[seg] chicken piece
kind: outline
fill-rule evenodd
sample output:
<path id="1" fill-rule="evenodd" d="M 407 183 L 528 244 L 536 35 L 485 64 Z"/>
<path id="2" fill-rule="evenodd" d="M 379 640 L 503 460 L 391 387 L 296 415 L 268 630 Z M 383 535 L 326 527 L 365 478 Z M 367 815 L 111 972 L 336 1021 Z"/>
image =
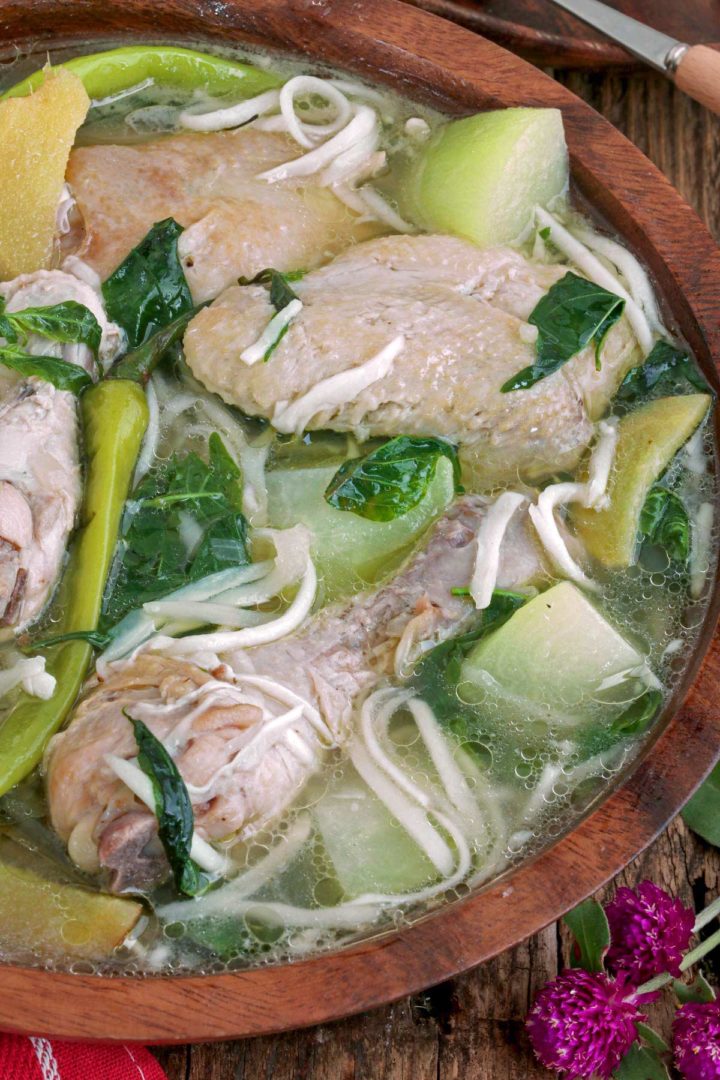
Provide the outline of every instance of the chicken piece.
<path id="1" fill-rule="evenodd" d="M 40 614 L 57 579 L 80 502 L 81 490 L 77 405 L 73 393 L 60 391 L 39 377 L 25 379 L 0 366 L 0 626 L 21 630 Z M 120 328 L 108 322 L 98 295 L 90 286 L 68 273 L 41 270 L 0 285 L 7 312 L 18 311 L 30 306 L 46 306 L 73 299 L 93 310 L 103 330 L 100 357 L 111 358 L 119 348 Z M 95 363 L 91 350 L 85 345 L 56 343 L 32 334 L 25 347 L 29 353 L 61 357 L 94 373 Z"/>
<path id="2" fill-rule="evenodd" d="M 488 505 L 483 497 L 471 496 L 459 500 L 431 531 L 426 545 L 385 585 L 346 604 L 323 609 L 292 637 L 229 658 L 238 670 L 222 665 L 211 675 L 190 662 L 143 653 L 129 663 L 115 665 L 109 679 L 92 685 L 67 729 L 52 740 L 46 757 L 48 798 L 53 826 L 68 846 L 71 857 L 87 870 L 109 869 L 114 891 L 146 891 L 167 876 L 167 861 L 157 841 L 155 818 L 137 801 L 105 761 L 108 753 L 131 759 L 138 752 L 127 714 L 144 721 L 170 750 L 190 792 L 198 833 L 214 841 L 237 833 L 247 838 L 283 812 L 321 762 L 324 744 L 311 715 L 318 709 L 337 745 L 349 738 L 352 701 L 392 672 L 399 643 L 412 634 L 411 648 L 403 650 L 405 660 L 413 661 L 412 650 L 452 635 L 474 616 L 471 602 L 451 594 L 452 586 L 468 584 L 474 564 L 476 531 Z M 499 582 L 506 587 L 520 584 L 514 565 L 521 567 L 522 581 L 543 575 L 544 568 L 520 514 L 504 549 Z M 273 698 L 272 688 L 302 697 L 308 708 L 294 709 Z M 259 675 L 269 681 L 259 686 L 252 680 Z"/>
<path id="3" fill-rule="evenodd" d="M 137 245 L 154 223 L 171 216 L 185 228 L 177 247 L 195 303 L 214 297 L 240 276 L 252 277 L 266 266 L 288 271 L 315 267 L 354 241 L 376 234 L 381 228 L 363 221 L 311 177 L 270 184 L 256 178 L 259 173 L 298 156 L 299 146 L 286 135 L 244 128 L 235 132 L 181 134 L 134 145 L 96 145 L 73 150 L 66 176 L 85 222 L 86 236 L 78 254 L 105 279 Z"/>
<path id="4" fill-rule="evenodd" d="M 318 408 L 305 426 L 309 429 L 329 428 L 368 436 L 410 434 L 443 436 L 459 444 L 468 482 L 486 489 L 522 478 L 532 482 L 575 467 L 592 437 L 594 423 L 604 412 L 625 373 L 641 359 L 634 336 L 624 317 L 610 332 L 603 348 L 601 371 L 596 370 L 593 348 L 586 348 L 556 372 L 529 389 L 502 394 L 499 389 L 509 377 L 534 362 L 536 329 L 526 321 L 541 296 L 566 272 L 566 268 L 533 263 L 509 248 L 481 250 L 463 239 L 439 236 L 388 236 L 359 244 L 293 286 L 304 305 L 268 362 L 248 366 L 239 355 L 257 339 L 273 314 L 266 289 L 258 286 L 230 288 L 192 321 L 185 337 L 186 358 L 195 376 L 208 388 L 248 413 L 268 418 L 281 430 L 288 429 L 282 412 L 323 380 L 364 364 L 401 334 L 406 342 L 387 373 L 340 405 Z"/>

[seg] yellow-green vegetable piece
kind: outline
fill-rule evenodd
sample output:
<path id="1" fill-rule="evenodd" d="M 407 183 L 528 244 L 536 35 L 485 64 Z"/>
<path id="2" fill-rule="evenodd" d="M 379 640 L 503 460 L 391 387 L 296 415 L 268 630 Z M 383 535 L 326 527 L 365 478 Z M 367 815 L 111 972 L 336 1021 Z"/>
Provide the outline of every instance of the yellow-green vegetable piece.
<path id="1" fill-rule="evenodd" d="M 90 98 L 98 100 L 131 88 L 149 79 L 160 86 L 170 86 L 185 90 L 204 89 L 209 95 L 218 97 L 234 95 L 238 98 L 248 98 L 278 85 L 280 81 L 276 76 L 244 63 L 180 47 L 161 45 L 157 46 L 129 46 L 75 58 L 57 66 L 57 71 L 68 71 L 80 78 Z M 43 71 L 38 71 L 6 91 L 3 97 L 13 97 L 26 95 L 43 81 Z"/>
<path id="2" fill-rule="evenodd" d="M 651 487 L 668 466 L 677 452 L 692 435 L 705 416 L 712 400 L 708 394 L 695 394 L 655 399 L 623 417 L 619 423 L 616 455 L 608 489 L 609 504 L 600 510 L 572 507 L 572 521 L 589 554 L 609 568 L 627 567 L 636 561 L 640 514 Z"/>
<path id="3" fill-rule="evenodd" d="M 324 599 L 329 600 L 356 590 L 385 576 L 397 565 L 408 548 L 449 504 L 455 495 L 451 461 L 443 457 L 437 464 L 435 475 L 420 503 L 409 512 L 389 522 L 377 522 L 365 519 L 351 512 L 335 509 L 324 500 L 324 492 L 336 472 L 336 467 L 273 470 L 266 474 L 271 525 L 278 528 L 286 528 L 299 523 L 305 524 L 313 534 L 311 548 L 316 567 L 324 585 Z"/>
<path id="4" fill-rule="evenodd" d="M 84 121 L 90 102 L 80 79 L 66 71 L 50 74 L 40 71 L 37 80 L 37 88 L 31 96 L 21 99 L 0 101 L 0 144 L 3 148 L 0 163 L 0 281 L 50 266 L 52 260 L 57 208 L 62 192 L 67 164 L 77 130 Z"/>
<path id="5" fill-rule="evenodd" d="M 483 113 L 445 123 L 410 161 L 398 178 L 397 195 L 402 212 L 428 231 L 449 232 L 464 236 L 483 247 L 499 245 L 517 239 L 530 224 L 537 204 L 545 206 L 566 190 L 568 182 L 568 156 L 561 113 L 556 109 L 511 108 Z"/>
<path id="6" fill-rule="evenodd" d="M 81 400 L 85 447 L 88 462 L 81 525 L 73 544 L 57 602 L 57 608 L 62 614 L 59 622 L 51 627 L 54 634 L 93 630 L 97 628 L 106 580 L 116 545 L 123 508 L 148 420 L 148 410 L 143 390 L 138 384 L 125 380 L 101 382 L 86 392 Z M 58 680 L 55 692 L 49 700 L 43 702 L 23 692 L 0 728 L 0 796 L 32 771 L 40 761 L 49 739 L 61 727 L 74 705 L 92 657 L 92 647 L 84 641 L 70 641 L 48 648 L 46 669 Z"/>
<path id="7" fill-rule="evenodd" d="M 97 960 L 110 956 L 134 927 L 143 911 L 142 905 L 133 900 L 96 893 L 76 886 L 45 879 L 26 867 L 0 861 L 0 946 L 3 951 L 30 950 L 47 958 L 69 957 Z"/>
<path id="8" fill-rule="evenodd" d="M 460 680 L 462 696 L 467 684 L 486 685 L 488 676 L 515 699 L 521 698 L 547 706 L 550 711 L 576 708 L 582 703 L 591 701 L 604 679 L 643 664 L 641 653 L 615 629 L 593 603 L 571 582 L 563 581 L 535 597 L 514 613 L 504 625 L 480 641 L 463 663 Z M 562 720 L 562 716 L 552 712 L 554 720 Z"/>

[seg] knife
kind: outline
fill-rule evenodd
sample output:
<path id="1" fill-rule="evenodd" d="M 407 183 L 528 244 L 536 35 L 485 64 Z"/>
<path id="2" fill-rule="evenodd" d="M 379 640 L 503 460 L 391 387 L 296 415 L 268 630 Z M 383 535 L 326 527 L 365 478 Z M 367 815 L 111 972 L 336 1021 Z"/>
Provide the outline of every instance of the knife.
<path id="1" fill-rule="evenodd" d="M 670 77 L 681 90 L 714 112 L 720 115 L 720 53 L 704 45 L 689 45 L 656 30 L 620 12 L 597 0 L 551 0 L 557 5 L 604 33 L 657 70 Z"/>

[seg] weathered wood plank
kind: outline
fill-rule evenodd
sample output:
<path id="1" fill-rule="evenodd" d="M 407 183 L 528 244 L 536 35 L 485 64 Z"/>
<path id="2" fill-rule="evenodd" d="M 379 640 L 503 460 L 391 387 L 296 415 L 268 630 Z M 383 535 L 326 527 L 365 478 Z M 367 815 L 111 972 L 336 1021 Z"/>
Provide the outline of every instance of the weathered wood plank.
<path id="1" fill-rule="evenodd" d="M 553 925 L 533 939 L 469 974 L 388 1008 L 313 1030 L 242 1042 L 156 1050 L 171 1080 L 542 1080 L 550 1075 L 535 1064 L 524 1034 L 523 1019 L 536 990 L 568 960 L 568 934 Z M 639 73 L 634 75 L 564 72 L 557 77 L 612 121 L 652 158 L 697 210 L 717 238 L 720 233 L 720 120 L 684 97 L 657 75 Z M 698 841 L 678 819 L 647 853 L 638 859 L 598 896 L 606 900 L 619 884 L 633 885 L 648 877 L 688 902 L 703 906 L 720 890 L 720 854 Z M 662 1003 L 652 1009 L 652 1022 L 667 1035 L 670 1009 Z M 720 978 L 720 961 L 709 964 L 710 974 Z"/>

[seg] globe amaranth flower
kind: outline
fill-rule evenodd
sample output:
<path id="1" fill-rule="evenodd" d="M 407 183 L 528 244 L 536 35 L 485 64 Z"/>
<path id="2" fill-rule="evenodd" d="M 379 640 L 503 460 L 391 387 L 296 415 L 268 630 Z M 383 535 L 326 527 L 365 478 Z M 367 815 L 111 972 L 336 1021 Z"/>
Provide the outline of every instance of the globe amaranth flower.
<path id="1" fill-rule="evenodd" d="M 720 1002 L 715 1001 L 699 1004 L 692 1003 L 681 1006 L 676 1013 L 673 1023 L 673 1044 L 675 1064 L 684 1080 L 720 1080 Z"/>
<path id="2" fill-rule="evenodd" d="M 529 1037 L 538 1060 L 549 1069 L 562 1072 L 566 1080 L 576 1080 L 595 1076 L 607 1080 L 637 1037 L 636 1024 L 644 1019 L 625 976 L 615 980 L 602 973 L 589 973 L 581 969 L 565 970 L 539 992 L 527 1020 Z"/>
<path id="3" fill-rule="evenodd" d="M 624 887 L 619 889 L 614 899 L 605 908 L 611 932 L 611 946 L 606 959 L 607 969 L 616 974 L 623 972 L 636 986 L 665 971 L 674 976 L 680 975 L 680 962 L 691 938 L 695 919 L 694 912 L 651 882 L 645 880 L 635 890 Z"/>

